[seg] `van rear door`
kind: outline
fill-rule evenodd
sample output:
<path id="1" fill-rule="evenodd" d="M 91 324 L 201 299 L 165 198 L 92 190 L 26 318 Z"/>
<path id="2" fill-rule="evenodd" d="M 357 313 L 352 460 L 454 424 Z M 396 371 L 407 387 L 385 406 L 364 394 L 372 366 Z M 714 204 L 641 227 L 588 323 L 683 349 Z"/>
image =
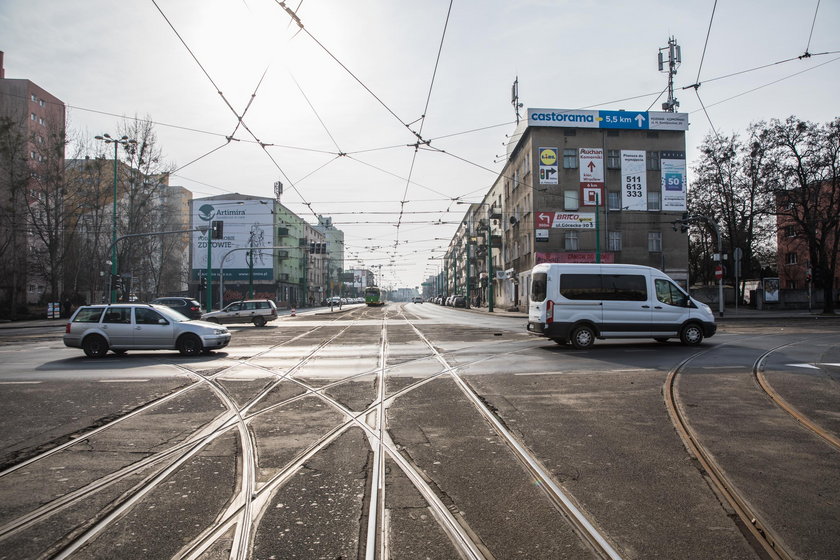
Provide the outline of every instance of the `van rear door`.
<path id="1" fill-rule="evenodd" d="M 546 304 L 548 281 L 548 270 L 541 270 L 532 272 L 531 280 L 529 304 L 529 322 L 536 323 L 546 323 Z"/>

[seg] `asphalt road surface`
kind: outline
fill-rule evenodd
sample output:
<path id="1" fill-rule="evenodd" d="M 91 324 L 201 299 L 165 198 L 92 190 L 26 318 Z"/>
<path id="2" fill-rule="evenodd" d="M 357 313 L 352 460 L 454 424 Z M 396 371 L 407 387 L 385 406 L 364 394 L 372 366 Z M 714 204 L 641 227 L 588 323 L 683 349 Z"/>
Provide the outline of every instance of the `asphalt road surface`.
<path id="1" fill-rule="evenodd" d="M 0 559 L 42 558 L 329 559 L 564 559 L 836 559 L 840 543 L 840 324 L 834 320 L 724 323 L 716 336 L 695 347 L 644 340 L 601 341 L 583 352 L 526 334 L 524 320 L 423 304 L 389 304 L 382 308 L 346 307 L 340 312 L 281 318 L 265 327 L 232 326 L 233 342 L 224 351 L 189 359 L 167 351 L 141 351 L 95 359 L 62 345 L 60 328 L 0 331 Z"/>

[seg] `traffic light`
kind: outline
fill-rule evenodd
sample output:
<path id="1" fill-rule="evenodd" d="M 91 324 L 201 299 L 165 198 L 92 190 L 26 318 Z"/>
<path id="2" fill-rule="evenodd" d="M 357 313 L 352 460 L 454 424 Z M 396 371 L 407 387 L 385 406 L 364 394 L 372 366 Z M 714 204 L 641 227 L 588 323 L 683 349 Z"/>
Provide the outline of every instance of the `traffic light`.
<path id="1" fill-rule="evenodd" d="M 202 291 L 203 290 L 206 288 L 206 276 L 201 275 L 199 282 L 199 287 Z"/>
<path id="2" fill-rule="evenodd" d="M 223 239 L 223 221 L 219 220 L 217 221 L 211 221 L 211 227 L 212 233 L 211 238 L 215 240 L 219 240 Z"/>
<path id="3" fill-rule="evenodd" d="M 680 231 L 685 234 L 688 230 L 689 222 L 689 216 L 688 212 L 684 212 L 682 215 L 681 225 L 680 226 Z"/>

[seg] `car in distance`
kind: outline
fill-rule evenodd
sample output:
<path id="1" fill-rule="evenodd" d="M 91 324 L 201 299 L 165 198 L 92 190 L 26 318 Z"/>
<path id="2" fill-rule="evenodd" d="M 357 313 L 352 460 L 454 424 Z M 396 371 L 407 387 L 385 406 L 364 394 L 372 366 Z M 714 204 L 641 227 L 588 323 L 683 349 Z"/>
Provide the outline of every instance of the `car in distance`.
<path id="1" fill-rule="evenodd" d="M 244 300 L 231 303 L 219 311 L 215 311 L 203 314 L 201 318 L 203 320 L 218 323 L 251 323 L 260 328 L 270 321 L 276 320 L 278 316 L 276 305 L 272 300 L 264 300 Z"/>
<path id="2" fill-rule="evenodd" d="M 192 320 L 168 307 L 159 305 L 120 303 L 82 306 L 77 309 L 66 325 L 63 341 L 66 346 L 82 349 L 89 358 L 101 358 L 110 350 L 117 354 L 123 354 L 130 350 L 140 350 L 177 349 L 182 355 L 193 356 L 223 348 L 228 345 L 232 335 L 225 327 L 205 322 Z"/>
<path id="3" fill-rule="evenodd" d="M 421 303 L 421 305 L 424 301 L 422 297 L 416 296 L 412 298 L 412 302 L 416 304 L 417 303 Z"/>
<path id="4" fill-rule="evenodd" d="M 191 319 L 200 319 L 202 315 L 202 311 L 200 303 L 194 299 L 183 297 L 161 297 L 153 300 L 149 303 L 157 305 L 163 305 L 171 308 Z"/>

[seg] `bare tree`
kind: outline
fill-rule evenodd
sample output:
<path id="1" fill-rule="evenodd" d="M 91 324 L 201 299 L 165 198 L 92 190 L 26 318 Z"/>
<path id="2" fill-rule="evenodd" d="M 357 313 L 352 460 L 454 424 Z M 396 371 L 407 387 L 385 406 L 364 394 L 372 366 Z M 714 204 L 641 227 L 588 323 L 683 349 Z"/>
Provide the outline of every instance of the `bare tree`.
<path id="1" fill-rule="evenodd" d="M 775 212 L 782 222 L 792 225 L 794 236 L 806 243 L 815 286 L 824 290 L 824 313 L 833 313 L 835 309 L 833 293 L 840 242 L 840 136 L 840 118 L 821 126 L 792 116 L 784 121 L 772 120 L 763 130 L 767 153 L 767 192 L 775 196 Z"/>
<path id="2" fill-rule="evenodd" d="M 76 192 L 67 190 L 65 183 L 65 160 L 64 155 L 66 140 L 63 119 L 61 122 L 48 121 L 46 137 L 36 133 L 30 140 L 35 149 L 35 158 L 31 165 L 31 180 L 28 192 L 28 211 L 29 233 L 31 237 L 28 257 L 30 273 L 44 281 L 48 287 L 45 294 L 49 301 L 55 301 L 66 292 L 64 285 L 64 267 L 68 254 L 68 243 L 72 239 L 77 222 L 78 198 Z"/>
<path id="3" fill-rule="evenodd" d="M 166 164 L 151 119 L 147 118 L 126 121 L 120 127 L 119 134 L 135 140 L 136 144 L 126 148 L 125 190 L 120 198 L 118 233 L 122 235 L 166 231 L 169 218 L 165 204 L 168 176 L 174 167 Z M 134 288 L 145 290 L 144 296 L 157 295 L 161 281 L 161 275 L 172 247 L 172 241 L 156 235 L 127 238 L 118 249 L 118 259 L 122 273 L 130 273 Z"/>
<path id="4" fill-rule="evenodd" d="M 754 125 L 749 128 L 749 140 L 745 143 L 741 142 L 737 134 L 730 136 L 707 136 L 700 148 L 701 155 L 694 169 L 696 178 L 689 193 L 689 206 L 691 213 L 705 216 L 718 223 L 726 253 L 731 254 L 737 247 L 743 251 L 741 279 L 758 277 L 768 257 L 768 248 L 772 247 L 775 229 L 771 216 L 771 200 L 764 188 L 765 176 L 766 146 L 761 140 L 763 133 L 760 126 Z M 695 237 L 690 243 L 693 262 L 703 266 L 702 272 L 707 279 L 712 267 L 709 253 L 715 245 L 708 245 L 704 235 L 704 243 Z M 727 268 L 727 277 L 734 279 L 734 265 Z M 739 297 L 743 298 L 743 282 L 738 291 Z"/>
<path id="5" fill-rule="evenodd" d="M 0 117 L 0 300 L 4 308 L 8 306 L 8 318 L 17 319 L 18 306 L 25 303 L 25 285 L 26 255 L 26 189 L 30 179 L 28 144 L 23 124 L 7 117 Z"/>

